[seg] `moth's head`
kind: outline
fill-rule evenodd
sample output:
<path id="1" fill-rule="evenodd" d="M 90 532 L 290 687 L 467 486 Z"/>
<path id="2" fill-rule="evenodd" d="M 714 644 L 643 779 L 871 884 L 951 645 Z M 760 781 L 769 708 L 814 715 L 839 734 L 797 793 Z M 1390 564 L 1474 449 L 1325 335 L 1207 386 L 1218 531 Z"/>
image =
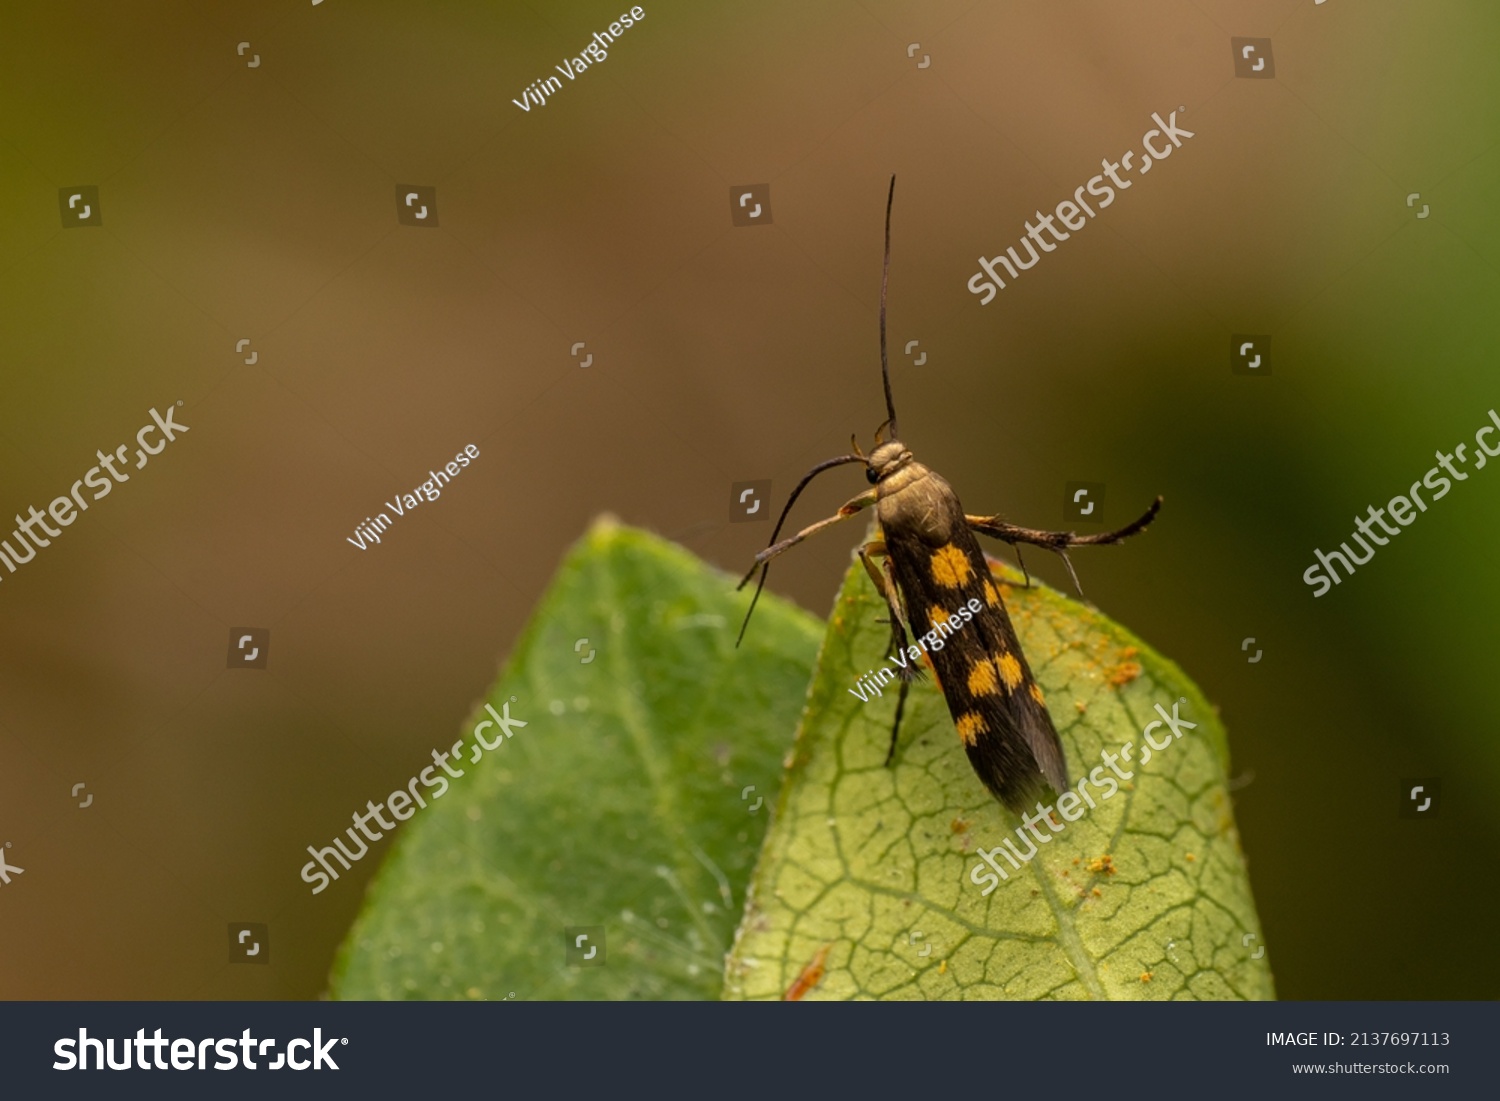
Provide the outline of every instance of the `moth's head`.
<path id="1" fill-rule="evenodd" d="M 890 440 L 875 447 L 867 458 L 866 478 L 872 484 L 876 484 L 903 468 L 913 460 L 913 455 L 900 441 Z"/>

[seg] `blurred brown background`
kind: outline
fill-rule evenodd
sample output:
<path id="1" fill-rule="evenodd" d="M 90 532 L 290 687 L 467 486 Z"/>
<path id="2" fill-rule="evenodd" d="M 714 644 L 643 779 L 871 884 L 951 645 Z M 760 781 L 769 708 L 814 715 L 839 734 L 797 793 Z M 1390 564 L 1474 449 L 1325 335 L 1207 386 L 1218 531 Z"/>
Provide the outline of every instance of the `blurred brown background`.
<path id="1" fill-rule="evenodd" d="M 1490 914 L 1500 898 L 1483 858 L 1500 837 L 1493 697 L 1500 473 L 1477 472 L 1326 598 L 1300 581 L 1315 546 L 1330 548 L 1499 406 L 1500 11 L 1484 3 L 1161 0 L 1152 3 L 652 2 L 607 57 L 529 113 L 510 102 L 628 8 L 624 3 L 6 3 L 0 32 L 0 515 L 42 508 L 171 402 L 188 432 L 0 585 L 0 843 L 19 875 L 0 889 L 1 998 L 315 998 L 376 859 L 314 898 L 297 869 L 366 802 L 400 785 L 456 733 L 570 543 L 600 510 L 679 539 L 725 569 L 743 569 L 770 525 L 728 523 L 731 483 L 770 477 L 777 507 L 802 471 L 882 420 L 876 324 L 885 187 L 896 172 L 890 346 L 904 439 L 978 511 L 1060 528 L 1066 481 L 1103 481 L 1112 524 L 1165 493 L 1164 515 L 1143 540 L 1076 556 L 1089 598 L 1181 664 L 1223 708 L 1241 786 L 1236 809 L 1282 997 L 1496 997 Z M 984 308 L 964 287 L 980 256 L 996 254 L 1171 110 L 1195 136 Z M 822 615 L 859 532 L 828 532 L 777 565 L 771 585 Z M 365 552 L 344 541 L 358 522 L 472 442 L 482 457 Z M 1230 373 L 1231 333 L 1272 334 L 1271 378 Z M 269 923 L 270 966 L 229 964 L 226 925 Z M 1235 78 L 1230 36 L 1272 38 L 1275 79 Z M 271 629 L 266 671 L 225 668 L 231 628 Z M 1437 820 L 1398 818 L 1402 778 L 1444 780 Z M 103 225 L 62 229 L 58 192 L 97 185 Z M 730 188 L 770 185 L 772 225 L 733 227 Z M 864 486 L 850 471 L 828 475 L 795 514 L 810 522 Z M 438 228 L 398 225 L 396 188 L 436 187 Z"/>

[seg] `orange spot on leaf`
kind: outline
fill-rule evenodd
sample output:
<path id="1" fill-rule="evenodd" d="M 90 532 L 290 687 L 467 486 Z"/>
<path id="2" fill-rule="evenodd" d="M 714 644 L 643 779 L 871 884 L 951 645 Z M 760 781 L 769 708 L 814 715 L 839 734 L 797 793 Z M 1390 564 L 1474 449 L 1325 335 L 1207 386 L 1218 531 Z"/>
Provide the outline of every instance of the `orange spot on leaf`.
<path id="1" fill-rule="evenodd" d="M 827 956 L 832 946 L 831 942 L 821 947 L 810 962 L 806 965 L 784 996 L 783 1001 L 799 1001 L 820 982 L 825 973 L 824 964 Z"/>

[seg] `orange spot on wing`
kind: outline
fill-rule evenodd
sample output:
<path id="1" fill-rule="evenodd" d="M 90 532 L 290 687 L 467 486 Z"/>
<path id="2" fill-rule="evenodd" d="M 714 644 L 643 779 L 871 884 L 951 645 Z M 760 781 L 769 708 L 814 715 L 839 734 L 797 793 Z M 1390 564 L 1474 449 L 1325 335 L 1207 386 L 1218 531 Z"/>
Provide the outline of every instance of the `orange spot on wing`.
<path id="1" fill-rule="evenodd" d="M 995 663 L 1008 690 L 1013 692 L 1022 682 L 1023 676 L 1019 662 L 1013 654 L 1006 652 L 995 659 Z"/>
<path id="2" fill-rule="evenodd" d="M 959 588 L 967 584 L 973 576 L 973 570 L 966 554 L 954 545 L 948 544 L 933 553 L 931 563 L 933 579 L 938 584 L 948 588 Z"/>
<path id="3" fill-rule="evenodd" d="M 1037 684 L 1033 683 L 1029 687 L 1029 692 L 1034 701 L 1039 705 L 1045 707 L 1045 700 L 1042 692 Z"/>
<path id="4" fill-rule="evenodd" d="M 995 695 L 999 693 L 999 685 L 993 663 L 987 658 L 976 659 L 972 665 L 967 684 L 970 695 L 975 697 L 987 695 Z"/>
<path id="5" fill-rule="evenodd" d="M 989 728 L 982 715 L 976 712 L 970 712 L 958 717 L 955 725 L 960 736 L 966 745 L 977 745 L 979 735 L 988 732 Z"/>
<path id="6" fill-rule="evenodd" d="M 929 607 L 929 625 L 932 631 L 938 630 L 939 624 L 944 623 L 950 618 L 950 614 L 940 607 L 936 606 Z"/>
<path id="7" fill-rule="evenodd" d="M 994 586 L 990 581 L 986 580 L 983 585 L 983 594 L 987 605 L 991 607 L 995 607 L 1000 605 L 1001 599 Z"/>

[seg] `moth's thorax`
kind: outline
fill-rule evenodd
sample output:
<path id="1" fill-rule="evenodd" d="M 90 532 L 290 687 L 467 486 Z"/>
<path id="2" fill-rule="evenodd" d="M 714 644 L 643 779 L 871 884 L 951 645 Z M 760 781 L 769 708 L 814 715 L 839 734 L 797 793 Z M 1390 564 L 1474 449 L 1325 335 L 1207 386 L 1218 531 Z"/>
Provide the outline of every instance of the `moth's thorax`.
<path id="1" fill-rule="evenodd" d="M 963 524 L 963 512 L 951 487 L 941 476 L 915 460 L 909 460 L 892 473 L 885 476 L 877 485 L 877 518 L 883 528 L 897 528 L 922 535 L 924 541 L 939 545 L 952 540 L 954 523 Z"/>
<path id="2" fill-rule="evenodd" d="M 881 499 L 900 493 L 930 477 L 932 473 L 928 467 L 911 459 L 908 451 L 906 462 L 898 464 L 892 462 L 885 473 L 875 466 L 872 455 L 871 467 L 876 470 L 878 477 L 878 494 Z"/>

